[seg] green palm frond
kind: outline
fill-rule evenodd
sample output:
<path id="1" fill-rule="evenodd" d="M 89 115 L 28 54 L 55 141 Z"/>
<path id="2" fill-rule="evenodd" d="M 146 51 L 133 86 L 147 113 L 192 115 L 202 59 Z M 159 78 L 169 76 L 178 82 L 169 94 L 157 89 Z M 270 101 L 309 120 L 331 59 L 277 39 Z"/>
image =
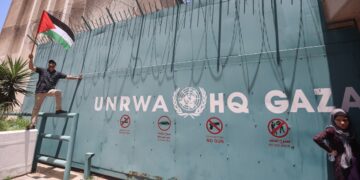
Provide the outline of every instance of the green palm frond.
<path id="1" fill-rule="evenodd" d="M 16 97 L 17 94 L 22 94 L 27 95 L 32 93 L 26 89 L 32 72 L 28 70 L 27 66 L 27 62 L 20 58 L 14 59 L 8 56 L 0 65 L 0 112 L 12 111 L 14 107 L 19 105 L 20 103 Z"/>

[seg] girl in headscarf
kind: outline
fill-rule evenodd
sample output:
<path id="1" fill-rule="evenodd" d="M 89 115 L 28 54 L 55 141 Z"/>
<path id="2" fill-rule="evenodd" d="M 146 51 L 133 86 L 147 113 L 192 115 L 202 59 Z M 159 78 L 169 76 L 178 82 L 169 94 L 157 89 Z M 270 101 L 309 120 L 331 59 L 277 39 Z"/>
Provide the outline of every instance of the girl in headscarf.
<path id="1" fill-rule="evenodd" d="M 331 125 L 327 126 L 325 130 L 316 135 L 313 139 L 319 146 L 328 152 L 330 161 L 333 161 L 336 180 L 360 180 L 360 171 L 359 166 L 357 160 L 358 154 L 358 150 L 356 142 L 354 137 L 350 132 L 350 123 L 349 118 L 347 114 L 344 110 L 340 109 L 334 109 L 331 113 Z"/>

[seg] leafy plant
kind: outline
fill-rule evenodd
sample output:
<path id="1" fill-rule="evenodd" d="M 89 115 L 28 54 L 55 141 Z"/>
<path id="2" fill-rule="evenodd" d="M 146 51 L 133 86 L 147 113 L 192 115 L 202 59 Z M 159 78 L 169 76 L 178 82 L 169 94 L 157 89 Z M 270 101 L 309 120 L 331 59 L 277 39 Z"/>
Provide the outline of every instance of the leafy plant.
<path id="1" fill-rule="evenodd" d="M 6 131 L 17 130 L 21 130 L 25 129 L 28 124 L 29 124 L 29 120 L 24 118 L 19 117 L 19 118 L 14 119 L 2 120 L 0 118 L 0 131 Z"/>
<path id="2" fill-rule="evenodd" d="M 16 106 L 20 105 L 20 103 L 16 96 L 19 94 L 29 95 L 31 92 L 26 90 L 27 85 L 29 81 L 31 74 L 27 67 L 27 62 L 20 58 L 13 59 L 9 56 L 0 63 L 0 115 L 5 112 L 12 111 Z"/>
<path id="3" fill-rule="evenodd" d="M 3 179 L 5 180 L 9 180 L 13 179 L 9 176 L 8 176 Z"/>

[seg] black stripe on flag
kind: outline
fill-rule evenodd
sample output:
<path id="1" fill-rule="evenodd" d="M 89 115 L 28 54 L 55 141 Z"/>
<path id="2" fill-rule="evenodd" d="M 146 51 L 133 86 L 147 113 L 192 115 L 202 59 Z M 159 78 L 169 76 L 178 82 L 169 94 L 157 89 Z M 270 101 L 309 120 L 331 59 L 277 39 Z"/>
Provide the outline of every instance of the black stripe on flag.
<path id="1" fill-rule="evenodd" d="M 62 22 L 58 19 L 48 13 L 48 14 L 50 18 L 53 23 L 54 24 L 66 32 L 70 37 L 73 41 L 75 41 L 75 37 L 72 31 L 66 24 Z"/>

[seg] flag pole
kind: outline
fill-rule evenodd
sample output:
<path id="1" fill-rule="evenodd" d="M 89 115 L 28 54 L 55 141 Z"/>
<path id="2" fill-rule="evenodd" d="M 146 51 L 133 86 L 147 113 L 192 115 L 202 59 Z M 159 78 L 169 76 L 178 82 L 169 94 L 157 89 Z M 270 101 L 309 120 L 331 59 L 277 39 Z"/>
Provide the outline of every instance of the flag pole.
<path id="1" fill-rule="evenodd" d="M 36 43 L 39 32 L 39 28 L 42 22 L 43 16 L 45 12 L 45 10 L 43 10 L 42 14 L 40 18 L 40 19 L 36 33 L 36 35 L 34 39 L 35 40 L 33 45 L 32 48 L 30 55 L 31 54 L 32 56 Z"/>
<path id="2" fill-rule="evenodd" d="M 30 54 L 32 55 L 36 44 L 38 33 L 36 33 L 36 36 L 35 36 L 33 44 L 32 49 Z"/>

